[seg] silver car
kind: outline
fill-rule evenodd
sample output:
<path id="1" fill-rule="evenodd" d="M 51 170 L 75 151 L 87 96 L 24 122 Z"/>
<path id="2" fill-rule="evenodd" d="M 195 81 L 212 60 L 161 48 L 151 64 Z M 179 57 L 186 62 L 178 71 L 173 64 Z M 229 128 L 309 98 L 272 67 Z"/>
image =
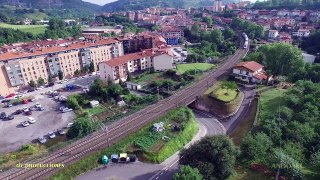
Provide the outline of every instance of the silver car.
<path id="1" fill-rule="evenodd" d="M 42 136 L 38 138 L 38 141 L 42 144 L 46 143 L 46 139 Z"/>

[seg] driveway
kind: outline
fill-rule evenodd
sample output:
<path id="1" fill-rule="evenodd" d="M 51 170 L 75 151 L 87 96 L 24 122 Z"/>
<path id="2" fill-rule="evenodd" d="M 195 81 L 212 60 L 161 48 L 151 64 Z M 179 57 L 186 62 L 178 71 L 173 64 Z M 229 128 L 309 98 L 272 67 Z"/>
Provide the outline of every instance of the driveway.
<path id="1" fill-rule="evenodd" d="M 116 164 L 112 163 L 105 168 L 101 167 L 77 177 L 76 180 L 93 180 L 91 179 L 100 180 L 105 180 L 109 178 L 120 179 L 124 179 L 145 180 L 149 179 L 164 180 L 172 179 L 174 173 L 178 172 L 179 166 L 178 162 L 179 158 L 179 152 L 176 153 L 160 164 L 152 164 L 137 162 L 130 164 Z M 194 111 L 194 113 L 199 125 L 199 130 L 197 134 L 190 143 L 189 143 L 184 147 L 188 147 L 195 142 L 199 140 L 203 137 L 207 135 L 212 135 L 225 134 L 226 131 L 222 124 L 210 115 L 203 113 L 199 111 Z"/>
<path id="2" fill-rule="evenodd" d="M 14 113 L 17 109 L 21 109 L 25 107 L 29 108 L 39 102 L 45 109 L 44 111 L 32 111 L 32 115 L 28 116 L 23 114 L 15 115 L 13 120 L 0 120 L 0 151 L 1 153 L 14 151 L 20 149 L 22 145 L 26 144 L 30 144 L 32 140 L 36 139 L 41 136 L 47 135 L 48 132 L 57 130 L 57 129 L 65 127 L 68 123 L 72 122 L 74 118 L 74 112 L 62 113 L 56 110 L 62 105 L 45 95 L 35 95 L 35 101 L 28 104 L 19 105 L 8 108 L 0 108 L 0 112 L 6 112 L 7 115 Z M 22 127 L 21 122 L 28 120 L 28 117 L 33 117 L 38 121 L 34 124 L 30 124 L 28 127 Z"/>

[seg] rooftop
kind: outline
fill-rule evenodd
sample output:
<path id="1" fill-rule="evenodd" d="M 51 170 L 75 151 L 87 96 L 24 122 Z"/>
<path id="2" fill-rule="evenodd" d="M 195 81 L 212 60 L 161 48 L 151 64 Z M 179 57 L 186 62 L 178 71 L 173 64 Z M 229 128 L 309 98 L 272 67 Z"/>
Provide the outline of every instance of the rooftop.
<path id="1" fill-rule="evenodd" d="M 263 68 L 264 66 L 254 61 L 250 61 L 246 62 L 242 62 L 236 65 L 235 67 L 243 67 L 253 72 L 255 72 Z"/>

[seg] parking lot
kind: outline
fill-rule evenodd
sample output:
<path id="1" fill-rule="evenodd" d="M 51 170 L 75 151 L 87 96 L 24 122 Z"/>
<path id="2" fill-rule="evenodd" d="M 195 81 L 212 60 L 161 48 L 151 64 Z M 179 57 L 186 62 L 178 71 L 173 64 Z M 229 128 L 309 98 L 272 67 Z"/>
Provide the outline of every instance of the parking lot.
<path id="1" fill-rule="evenodd" d="M 14 115 L 14 119 L 12 120 L 4 119 L 6 120 L 0 120 L 0 153 L 14 151 L 20 149 L 22 145 L 31 143 L 40 136 L 44 136 L 48 139 L 48 134 L 51 130 L 55 132 L 58 129 L 66 127 L 68 123 L 72 122 L 75 116 L 73 112 L 62 113 L 62 112 L 57 110 L 63 105 L 46 95 L 35 95 L 35 101 L 31 102 L 27 104 L 23 104 L 15 106 L 8 108 L 0 108 L 0 113 L 4 112 L 9 115 L 15 112 L 19 109 L 23 109 L 25 107 L 29 108 L 36 105 L 38 103 L 42 105 L 46 109 L 43 111 L 38 110 L 32 111 L 32 115 L 27 116 L 23 113 L 18 115 Z M 28 120 L 28 117 L 33 117 L 37 122 L 26 127 L 22 127 L 21 123 Z M 69 92 L 62 94 L 63 96 L 67 96 L 72 93 Z"/>

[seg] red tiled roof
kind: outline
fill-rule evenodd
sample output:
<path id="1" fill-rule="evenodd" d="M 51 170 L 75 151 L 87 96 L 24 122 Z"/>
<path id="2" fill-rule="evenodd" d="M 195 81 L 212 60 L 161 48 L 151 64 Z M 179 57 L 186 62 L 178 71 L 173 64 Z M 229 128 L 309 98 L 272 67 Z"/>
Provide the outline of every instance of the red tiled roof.
<path id="1" fill-rule="evenodd" d="M 251 61 L 247 62 L 242 62 L 236 65 L 235 67 L 243 67 L 253 72 L 255 72 L 264 67 L 264 66 L 254 61 Z"/>
<path id="2" fill-rule="evenodd" d="M 1 54 L 0 55 L 0 61 L 9 60 L 11 59 L 22 58 L 33 56 L 45 55 L 46 54 L 58 52 L 63 51 L 71 50 L 75 49 L 86 48 L 100 45 L 104 45 L 119 42 L 115 39 L 106 39 L 104 40 L 97 40 L 97 42 L 96 43 L 82 42 L 78 42 L 74 44 L 71 44 L 65 47 L 57 46 L 55 46 L 47 48 L 40 48 L 36 46 L 33 48 L 35 48 L 35 52 L 19 52 L 21 53 L 15 52 L 9 52 Z"/>
<path id="3" fill-rule="evenodd" d="M 145 57 L 149 57 L 158 56 L 164 54 L 168 54 L 169 56 L 173 56 L 172 53 L 168 52 L 168 48 L 154 48 L 152 49 L 147 49 L 142 52 L 133 53 L 117 57 L 110 60 L 103 62 L 106 63 L 108 66 L 113 67 L 118 66 L 122 64 L 124 64 L 132 60 L 140 59 Z"/>
<path id="4" fill-rule="evenodd" d="M 135 53 L 129 54 L 122 56 L 117 57 L 105 62 L 105 63 L 111 67 L 113 67 L 126 63 L 131 60 L 142 59 L 140 58 L 146 57 L 148 56 L 144 53 L 140 52 L 139 53 Z"/>

